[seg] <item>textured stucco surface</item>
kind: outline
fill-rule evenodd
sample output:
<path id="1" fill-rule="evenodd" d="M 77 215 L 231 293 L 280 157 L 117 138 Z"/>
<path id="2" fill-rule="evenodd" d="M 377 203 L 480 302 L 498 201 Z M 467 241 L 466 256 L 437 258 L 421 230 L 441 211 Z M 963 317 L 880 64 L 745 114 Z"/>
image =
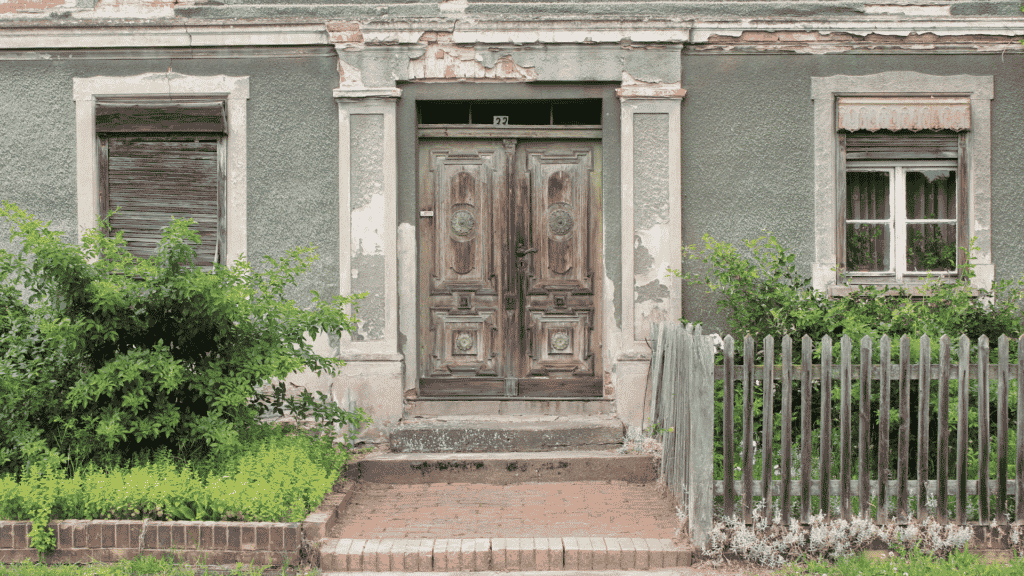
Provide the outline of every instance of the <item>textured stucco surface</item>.
<path id="1" fill-rule="evenodd" d="M 58 64 L 49 62 L 5 62 L 0 77 L 0 117 L 4 118 L 0 135 L 0 199 L 13 201 L 28 212 L 46 221 L 52 220 L 51 229 L 66 233 L 66 239 L 74 240 L 77 226 L 77 205 L 74 189 L 76 177 L 75 164 L 75 105 L 71 96 L 72 86 L 71 76 Z M 11 251 L 21 249 L 10 242 L 10 227 L 5 220 L 0 220 L 0 249 Z"/>
<path id="2" fill-rule="evenodd" d="M 663 237 L 667 235 L 666 225 L 672 220 L 669 211 L 669 163 L 667 141 L 669 134 L 669 115 L 665 113 L 634 113 L 633 118 L 633 191 L 634 252 L 633 279 L 635 283 L 634 310 L 634 334 L 646 334 L 651 323 L 667 320 L 667 301 L 671 293 L 664 272 L 666 266 Z"/>
<path id="3" fill-rule="evenodd" d="M 370 292 L 359 304 L 359 329 L 353 340 L 376 340 L 384 337 L 385 311 L 385 235 L 395 233 L 384 229 L 386 211 L 383 181 L 384 152 L 382 147 L 385 140 L 383 114 L 352 114 L 351 119 L 351 198 L 351 288 L 354 293 Z"/>
<path id="4" fill-rule="evenodd" d="M 290 248 L 311 244 L 318 247 L 319 259 L 288 295 L 302 305 L 310 304 L 309 289 L 316 289 L 325 297 L 338 293 L 338 251 L 337 114 L 332 92 L 337 83 L 336 60 L 331 50 L 320 57 L 245 59 L 188 59 L 184 58 L 3 61 L 0 108 L 6 118 L 0 143 L 0 169 L 1 197 L 14 201 L 43 220 L 53 220 L 53 228 L 72 234 L 77 229 L 75 127 L 75 109 L 72 93 L 73 77 L 128 76 L 169 70 L 196 76 L 250 76 L 250 98 L 248 102 L 247 174 L 248 232 L 246 256 L 260 270 L 264 256 L 281 257 Z M 10 247 L 6 232 L 0 239 L 0 247 Z"/>
<path id="5" fill-rule="evenodd" d="M 737 244 L 770 230 L 790 252 L 795 253 L 800 272 L 810 277 L 814 253 L 814 226 L 813 105 L 810 86 L 812 76 L 873 74 L 893 70 L 908 70 L 937 75 L 993 75 L 996 95 L 992 103 L 992 232 L 996 279 L 1024 276 L 1024 237 L 1021 224 L 1024 220 L 1024 162 L 1020 157 L 1024 119 L 1019 112 L 1024 99 L 1024 58 L 1021 54 L 989 55 L 716 55 L 683 53 L 683 86 L 687 91 L 682 114 L 682 185 L 683 237 L 685 246 L 700 243 L 705 232 L 718 240 Z M 714 312 L 714 302 L 700 287 L 684 287 L 684 318 L 705 321 L 706 330 L 724 329 L 724 319 Z M 697 269 L 684 263 L 685 271 Z"/>

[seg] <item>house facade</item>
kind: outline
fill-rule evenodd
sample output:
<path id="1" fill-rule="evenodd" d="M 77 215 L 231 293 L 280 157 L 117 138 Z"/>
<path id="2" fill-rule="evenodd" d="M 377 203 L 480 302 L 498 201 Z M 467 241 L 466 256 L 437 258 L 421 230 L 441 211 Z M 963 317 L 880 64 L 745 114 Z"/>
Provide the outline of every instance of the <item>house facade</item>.
<path id="1" fill-rule="evenodd" d="M 681 318 L 716 320 L 709 297 L 667 272 L 684 266 L 681 249 L 707 234 L 732 243 L 774 232 L 818 287 L 840 297 L 858 283 L 919 284 L 926 274 L 956 274 L 973 239 L 977 287 L 1024 274 L 1024 17 L 1019 3 L 999 0 L 511 2 L 236 1 L 0 0 L 0 194 L 74 237 L 116 205 L 131 249 L 144 256 L 167 215 L 191 215 L 200 223 L 202 263 L 230 263 L 243 254 L 254 263 L 299 245 L 315 244 L 321 257 L 294 295 L 303 304 L 312 288 L 323 295 L 365 293 L 354 335 L 316 337 L 317 350 L 348 362 L 337 378 L 295 375 L 295 386 L 326 391 L 343 407 L 363 406 L 376 420 L 366 438 L 378 438 L 404 416 L 462 411 L 471 403 L 481 413 L 615 414 L 628 426 L 641 426 L 649 399 L 650 323 Z"/>

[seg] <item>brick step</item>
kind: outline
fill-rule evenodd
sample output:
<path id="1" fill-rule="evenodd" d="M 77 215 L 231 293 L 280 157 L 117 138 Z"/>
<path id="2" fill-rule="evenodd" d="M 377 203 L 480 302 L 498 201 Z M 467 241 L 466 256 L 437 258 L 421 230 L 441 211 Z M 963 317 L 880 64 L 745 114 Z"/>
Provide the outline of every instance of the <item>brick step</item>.
<path id="1" fill-rule="evenodd" d="M 691 550 L 668 539 L 631 538 L 573 537 L 567 538 L 388 539 L 365 540 L 325 538 L 320 541 L 320 568 L 322 572 L 439 572 L 605 570 L 655 570 L 691 565 Z"/>
<path id="2" fill-rule="evenodd" d="M 503 485 L 527 482 L 612 481 L 645 484 L 658 480 L 660 458 L 650 454 L 619 454 L 608 451 L 564 451 L 558 452 L 440 453 L 373 453 L 350 464 L 345 478 L 366 482 L 393 484 L 476 483 Z"/>

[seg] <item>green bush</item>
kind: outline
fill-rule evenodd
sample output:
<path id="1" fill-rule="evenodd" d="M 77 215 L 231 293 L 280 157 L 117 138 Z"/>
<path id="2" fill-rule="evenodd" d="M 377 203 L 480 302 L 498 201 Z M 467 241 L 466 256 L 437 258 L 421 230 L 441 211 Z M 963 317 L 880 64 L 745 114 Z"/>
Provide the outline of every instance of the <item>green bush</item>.
<path id="1" fill-rule="evenodd" d="M 89 462 L 109 467 L 139 454 L 165 449 L 175 456 L 233 453 L 240 445 L 239 436 L 263 414 L 288 408 L 300 419 L 311 413 L 324 427 L 347 426 L 350 433 L 368 420 L 361 408 L 350 414 L 322 397 L 286 398 L 284 377 L 302 369 L 336 374 L 343 361 L 315 354 L 304 335 L 321 333 L 336 334 L 353 329 L 354 321 L 342 308 L 354 298 L 338 296 L 326 301 L 314 292 L 312 307 L 304 310 L 285 298 L 285 289 L 317 259 L 311 247 L 291 250 L 284 259 L 267 258 L 267 271 L 256 273 L 244 259 L 229 267 L 216 265 L 211 274 L 194 265 L 198 234 L 189 228 L 192 220 L 174 220 L 164 229 L 156 256 L 138 260 L 128 253 L 120 233 L 112 238 L 96 229 L 87 233 L 81 245 L 63 242 L 60 235 L 10 202 L 3 202 L 0 215 L 13 224 L 12 237 L 20 239 L 23 253 L 16 256 L 0 250 L 0 299 L 6 307 L 0 315 L 0 402 L 0 474 L 50 460 L 79 467 Z M 28 304 L 22 302 L 18 282 L 29 290 Z M 109 229 L 109 220 L 100 220 L 101 228 Z"/>
<path id="2" fill-rule="evenodd" d="M 798 354 L 800 337 L 807 334 L 818 344 L 825 334 L 831 337 L 835 346 L 833 357 L 838 358 L 840 337 L 847 335 L 853 340 L 854 362 L 858 361 L 858 341 L 867 334 L 876 342 L 885 333 L 896 340 L 905 333 L 912 337 L 912 354 L 916 355 L 919 337 L 924 334 L 931 336 L 933 355 L 937 360 L 938 338 L 945 333 L 953 339 L 964 333 L 974 341 L 984 333 L 993 341 L 1003 333 L 1014 338 L 1020 335 L 1024 324 L 1024 288 L 1019 281 L 1002 280 L 995 283 L 992 290 L 973 290 L 971 280 L 976 275 L 969 262 L 956 279 L 929 278 L 923 288 L 924 296 L 914 297 L 903 287 L 861 286 L 848 297 L 830 298 L 823 292 L 814 289 L 810 278 L 798 273 L 795 255 L 786 251 L 772 234 L 746 241 L 745 252 L 705 234 L 702 247 L 690 246 L 683 248 L 687 259 L 695 264 L 696 271 L 686 274 L 679 270 L 671 271 L 691 284 L 704 287 L 707 293 L 716 297 L 718 310 L 725 315 L 729 332 L 740 341 L 746 334 L 753 335 L 758 349 L 766 335 L 774 335 L 777 352 L 784 334 L 794 337 L 794 354 Z"/>

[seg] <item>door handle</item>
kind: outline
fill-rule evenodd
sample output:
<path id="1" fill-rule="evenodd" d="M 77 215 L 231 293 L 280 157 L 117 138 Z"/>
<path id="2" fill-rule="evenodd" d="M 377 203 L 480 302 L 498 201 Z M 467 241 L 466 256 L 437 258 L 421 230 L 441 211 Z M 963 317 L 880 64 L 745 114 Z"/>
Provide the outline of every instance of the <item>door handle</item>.
<path id="1" fill-rule="evenodd" d="M 522 258 L 530 254 L 535 253 L 539 250 L 536 248 L 527 249 L 525 250 L 521 248 L 516 248 L 516 255 L 518 258 Z"/>

